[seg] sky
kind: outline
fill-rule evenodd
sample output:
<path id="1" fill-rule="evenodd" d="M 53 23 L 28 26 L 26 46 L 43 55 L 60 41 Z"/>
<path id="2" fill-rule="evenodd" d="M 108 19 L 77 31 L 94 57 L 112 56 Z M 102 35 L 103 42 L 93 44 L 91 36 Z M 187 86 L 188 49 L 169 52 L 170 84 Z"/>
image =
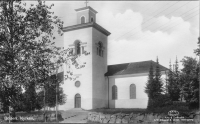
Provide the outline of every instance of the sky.
<path id="1" fill-rule="evenodd" d="M 172 65 L 175 61 L 177 56 L 181 68 L 182 68 L 180 60 L 181 61 L 185 55 L 196 58 L 198 57 L 194 54 L 194 49 L 196 49 L 199 35 L 199 1 L 89 1 L 88 5 L 98 12 L 96 16 L 97 20 L 96 22 L 110 32 L 112 33 L 108 38 L 108 65 L 124 63 L 144 61 L 151 60 L 156 61 L 157 56 L 159 59 L 159 63 L 165 67 L 169 67 L 169 63 L 171 59 Z M 52 10 L 60 19 L 64 21 L 64 27 L 76 25 L 76 13 L 75 9 L 81 8 L 86 6 L 84 1 L 47 1 L 46 4 L 53 4 L 55 5 Z M 56 44 L 62 46 L 64 41 L 63 37 L 58 37 L 56 40 Z"/>

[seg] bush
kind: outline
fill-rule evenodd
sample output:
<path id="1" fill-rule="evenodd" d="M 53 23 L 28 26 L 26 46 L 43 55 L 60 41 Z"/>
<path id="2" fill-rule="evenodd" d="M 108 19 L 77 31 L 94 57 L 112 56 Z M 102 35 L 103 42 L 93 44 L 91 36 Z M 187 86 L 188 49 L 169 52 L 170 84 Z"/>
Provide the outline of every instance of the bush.
<path id="1" fill-rule="evenodd" d="M 173 103 L 170 98 L 169 95 L 163 94 L 160 95 L 153 99 L 149 99 L 148 104 L 147 110 L 149 110 L 159 107 L 159 108 L 162 107 L 172 105 Z"/>
<path id="2" fill-rule="evenodd" d="M 154 99 L 149 99 L 148 105 L 147 112 L 159 113 L 163 113 L 167 114 L 170 110 L 175 110 L 179 111 L 180 115 L 184 115 L 190 111 L 188 107 L 188 104 L 184 102 L 178 101 L 171 101 L 169 96 L 165 94 L 164 96 L 163 94 L 159 96 Z"/>
<path id="3" fill-rule="evenodd" d="M 190 105 L 188 103 L 180 101 L 173 101 L 173 105 L 178 107 L 181 106 L 188 107 Z"/>

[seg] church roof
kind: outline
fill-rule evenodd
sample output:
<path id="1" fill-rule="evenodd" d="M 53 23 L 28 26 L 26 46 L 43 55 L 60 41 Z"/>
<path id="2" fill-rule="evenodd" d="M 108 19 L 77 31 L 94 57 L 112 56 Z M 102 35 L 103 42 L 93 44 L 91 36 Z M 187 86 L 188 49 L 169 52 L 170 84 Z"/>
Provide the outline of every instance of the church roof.
<path id="1" fill-rule="evenodd" d="M 96 23 L 95 22 L 91 22 L 89 23 L 85 23 L 71 26 L 65 27 L 61 30 L 63 30 L 63 32 L 73 31 L 71 30 L 76 30 L 84 28 L 92 27 L 96 29 L 101 32 L 107 36 L 111 34 L 111 33 Z"/>
<path id="2" fill-rule="evenodd" d="M 144 73 L 149 73 L 149 71 L 151 63 L 152 63 L 153 68 L 155 69 L 155 68 L 157 64 L 157 63 L 151 60 L 149 61 L 135 62 L 131 63 L 127 63 L 114 65 L 110 65 L 108 66 L 108 70 L 106 74 L 104 75 L 107 76 L 123 75 L 131 74 Z M 160 71 L 164 71 L 169 70 L 169 69 L 159 64 L 160 70 Z"/>

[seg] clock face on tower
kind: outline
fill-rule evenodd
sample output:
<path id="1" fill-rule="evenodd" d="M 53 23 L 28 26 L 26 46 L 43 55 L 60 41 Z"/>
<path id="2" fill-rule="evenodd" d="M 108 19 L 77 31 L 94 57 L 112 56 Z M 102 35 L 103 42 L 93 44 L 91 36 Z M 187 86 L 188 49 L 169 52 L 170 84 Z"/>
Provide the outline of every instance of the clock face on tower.
<path id="1" fill-rule="evenodd" d="M 80 87 L 80 81 L 76 81 L 75 84 L 76 87 Z"/>

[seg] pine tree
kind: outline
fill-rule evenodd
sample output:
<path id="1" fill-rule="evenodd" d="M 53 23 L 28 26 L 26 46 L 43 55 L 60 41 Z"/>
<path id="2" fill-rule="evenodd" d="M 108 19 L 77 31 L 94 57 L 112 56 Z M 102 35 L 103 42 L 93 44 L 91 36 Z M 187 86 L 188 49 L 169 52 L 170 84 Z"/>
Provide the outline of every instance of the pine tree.
<path id="1" fill-rule="evenodd" d="M 168 90 L 168 93 L 170 97 L 171 100 L 174 101 L 178 101 L 180 97 L 180 85 L 179 87 L 180 83 L 179 85 L 180 79 L 180 74 L 178 70 L 178 62 L 177 57 L 174 65 L 174 69 L 173 70 L 175 71 L 172 71 L 171 66 L 171 61 L 170 64 L 170 69 L 168 75 L 168 88 L 167 86 Z"/>
<path id="2" fill-rule="evenodd" d="M 145 94 L 146 92 L 149 98 L 153 98 L 153 94 L 152 87 L 154 86 L 152 86 L 154 82 L 154 72 L 152 62 L 151 63 L 149 71 L 148 80 L 148 81 L 145 88 Z"/>
<path id="3" fill-rule="evenodd" d="M 170 59 L 169 71 L 167 77 L 168 77 L 167 82 L 168 86 L 167 84 L 167 92 L 170 96 L 171 92 L 171 88 L 172 90 L 171 86 L 173 83 L 173 74 L 171 66 L 171 61 Z"/>
<path id="4" fill-rule="evenodd" d="M 151 63 L 149 72 L 148 81 L 145 88 L 145 92 L 147 93 L 149 99 L 148 100 L 148 104 L 147 109 L 151 110 L 155 108 L 156 107 L 163 106 L 161 105 L 165 104 L 160 102 L 163 97 L 162 93 L 163 91 L 163 85 L 161 77 L 161 73 L 159 65 L 158 59 L 157 57 L 157 62 L 155 70 L 155 74 L 154 71 L 152 63 Z"/>
<path id="5" fill-rule="evenodd" d="M 161 74 L 159 64 L 158 59 L 157 57 L 157 62 L 155 71 L 155 75 L 154 76 L 154 71 L 152 63 L 151 63 L 149 72 L 148 81 L 146 85 L 145 92 L 146 93 L 148 94 L 148 97 L 153 99 L 157 97 L 158 95 L 162 94 L 163 90 L 163 83 L 161 78 Z"/>
<path id="6" fill-rule="evenodd" d="M 147 109 L 151 109 L 153 107 L 152 102 L 153 104 L 153 91 L 154 77 L 154 71 L 153 67 L 152 62 L 151 62 L 149 71 L 148 80 L 146 84 L 145 91 L 145 93 L 147 93 L 149 100 L 148 98 L 148 102 Z"/>
<path id="7" fill-rule="evenodd" d="M 157 65 L 156 63 L 155 77 L 155 84 L 154 97 L 158 96 L 158 95 L 162 94 L 163 90 L 163 83 L 161 77 L 161 73 L 159 65 L 158 58 L 157 59 L 157 63 L 156 61 Z"/>
<path id="8" fill-rule="evenodd" d="M 175 66 L 174 77 L 174 96 L 172 100 L 174 101 L 178 101 L 180 97 L 180 73 L 178 69 L 179 65 L 178 67 L 178 61 L 176 56 Z"/>

